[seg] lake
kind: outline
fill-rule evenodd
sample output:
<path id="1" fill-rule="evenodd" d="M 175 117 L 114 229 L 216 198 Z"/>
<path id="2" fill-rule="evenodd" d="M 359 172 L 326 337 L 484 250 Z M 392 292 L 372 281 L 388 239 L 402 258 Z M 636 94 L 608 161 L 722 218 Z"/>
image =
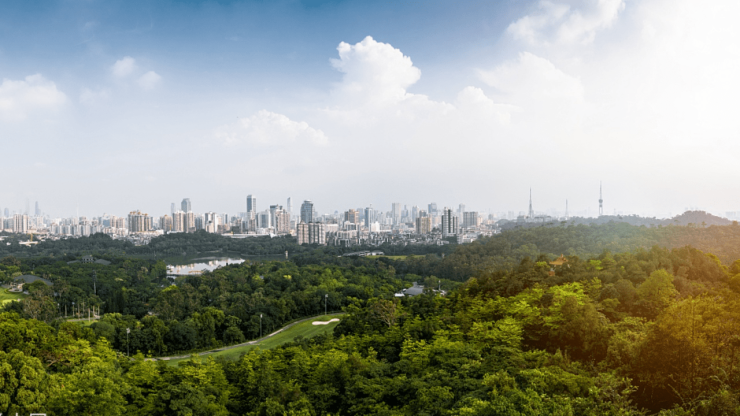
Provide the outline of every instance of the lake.
<path id="1" fill-rule="evenodd" d="M 234 258 L 205 258 L 201 259 L 194 259 L 188 262 L 184 262 L 179 264 L 169 264 L 167 267 L 167 276 L 196 275 L 203 273 L 205 271 L 211 271 L 219 267 L 231 264 L 239 264 L 244 262 L 244 259 Z"/>

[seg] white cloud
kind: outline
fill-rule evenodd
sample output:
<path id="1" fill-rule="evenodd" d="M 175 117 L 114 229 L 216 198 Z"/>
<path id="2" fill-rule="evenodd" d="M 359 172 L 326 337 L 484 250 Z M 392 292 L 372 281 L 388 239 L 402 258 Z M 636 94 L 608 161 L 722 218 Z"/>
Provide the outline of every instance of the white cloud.
<path id="1" fill-rule="evenodd" d="M 507 32 L 515 37 L 531 44 L 569 43 L 576 43 L 585 44 L 593 42 L 597 31 L 610 27 L 618 17 L 619 13 L 625 8 L 624 0 L 578 0 L 567 2 L 555 2 L 547 0 L 541 0 L 538 5 L 538 10 L 534 13 L 522 17 L 508 27 Z"/>
<path id="2" fill-rule="evenodd" d="M 231 146 L 242 144 L 264 147 L 279 147 L 308 144 L 316 146 L 324 146 L 328 144 L 328 139 L 322 131 L 312 128 L 305 122 L 295 122 L 284 115 L 262 110 L 248 118 L 244 118 L 233 124 L 219 128 L 216 132 L 216 136 L 226 144 Z"/>
<path id="3" fill-rule="evenodd" d="M 146 90 L 150 90 L 157 86 L 161 82 L 162 77 L 153 71 L 148 71 L 139 78 L 137 82 L 142 88 Z"/>
<path id="4" fill-rule="evenodd" d="M 80 94 L 79 100 L 81 104 L 88 105 L 94 105 L 99 103 L 109 98 L 111 92 L 107 89 L 92 90 L 88 88 L 83 88 Z"/>
<path id="5" fill-rule="evenodd" d="M 119 78 L 123 78 L 127 77 L 136 71 L 137 67 L 135 59 L 129 56 L 127 56 L 115 62 L 115 64 L 111 67 L 111 71 L 114 76 Z"/>
<path id="6" fill-rule="evenodd" d="M 49 81 L 39 74 L 27 76 L 24 80 L 14 80 L 4 79 L 0 87 L 0 118 L 7 120 L 20 119 L 24 119 L 31 113 L 44 110 L 53 110 L 58 108 L 66 102 L 66 97 L 64 93 L 58 90 L 54 82 Z"/>
<path id="7" fill-rule="evenodd" d="M 342 41 L 338 47 L 339 59 L 331 59 L 332 66 L 344 74 L 343 81 L 335 88 L 335 94 L 356 103 L 368 103 L 382 105 L 412 98 L 405 90 L 420 79 L 421 71 L 414 66 L 410 58 L 403 55 L 401 51 L 386 43 L 377 42 L 372 37 L 368 36 L 359 43 L 351 45 Z"/>

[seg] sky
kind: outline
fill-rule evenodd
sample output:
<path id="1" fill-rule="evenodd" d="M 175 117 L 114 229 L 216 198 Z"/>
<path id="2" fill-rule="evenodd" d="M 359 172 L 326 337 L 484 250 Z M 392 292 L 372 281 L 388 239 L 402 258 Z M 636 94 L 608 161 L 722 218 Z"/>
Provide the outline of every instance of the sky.
<path id="1" fill-rule="evenodd" d="M 0 139 L 4 180 L 0 189 L 0 207 L 19 212 L 38 201 L 43 212 L 56 216 L 124 214 L 137 209 L 157 216 L 170 212 L 170 203 L 190 198 L 195 212 L 244 212 L 246 194 L 256 195 L 260 210 L 292 198 L 295 212 L 303 199 L 311 199 L 320 213 L 370 206 L 385 212 L 393 202 L 425 208 L 428 203 L 483 212 L 527 211 L 531 188 L 535 211 L 564 210 L 567 199 L 570 214 L 597 214 L 600 182 L 605 212 L 665 217 L 693 208 L 720 214 L 740 210 L 740 170 L 735 163 L 740 152 L 740 26 L 734 21 L 740 13 L 740 2 L 675 0 L 503 1 L 163 1 L 24 1 L 0 3 Z"/>

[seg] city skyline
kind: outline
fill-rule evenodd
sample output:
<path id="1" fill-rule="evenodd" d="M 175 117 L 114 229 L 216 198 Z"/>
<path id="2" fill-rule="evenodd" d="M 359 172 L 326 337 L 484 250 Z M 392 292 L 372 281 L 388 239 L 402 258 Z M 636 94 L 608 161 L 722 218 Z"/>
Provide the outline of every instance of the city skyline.
<path id="1" fill-rule="evenodd" d="M 32 200 L 58 216 L 140 210 L 166 214 L 166 204 L 189 197 L 205 210 L 234 213 L 249 192 L 272 204 L 313 199 L 321 211 L 367 206 L 386 207 L 397 201 L 432 201 L 455 208 L 461 201 L 479 210 L 520 211 L 527 202 L 522 190 L 535 188 L 535 210 L 564 207 L 566 198 L 573 213 L 593 208 L 599 180 L 605 183 L 605 210 L 666 218 L 694 206 L 718 214 L 739 210 L 733 191 L 740 178 L 732 157 L 740 148 L 735 115 L 740 111 L 738 71 L 740 30 L 732 19 L 740 10 L 740 3 L 650 0 L 536 1 L 514 2 L 382 2 L 336 1 L 214 2 L 3 2 L 0 10 L 0 135 L 18 157 L 6 158 L 5 169 L 14 179 L 0 189 L 0 206 L 21 210 Z"/>

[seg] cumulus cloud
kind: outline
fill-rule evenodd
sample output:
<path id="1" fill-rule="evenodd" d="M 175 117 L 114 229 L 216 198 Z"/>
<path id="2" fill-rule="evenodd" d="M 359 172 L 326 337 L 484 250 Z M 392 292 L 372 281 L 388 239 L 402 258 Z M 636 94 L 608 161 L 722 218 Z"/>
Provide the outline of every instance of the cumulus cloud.
<path id="1" fill-rule="evenodd" d="M 343 81 L 335 88 L 335 93 L 345 99 L 372 103 L 381 105 L 400 101 L 411 97 L 405 90 L 420 79 L 421 71 L 413 65 L 411 59 L 389 44 L 376 41 L 368 35 L 365 39 L 353 45 L 341 41 L 338 47 L 339 59 L 331 59 L 332 66 L 344 74 Z"/>
<path id="2" fill-rule="evenodd" d="M 0 118 L 7 120 L 12 119 L 23 119 L 32 113 L 44 110 L 51 110 L 56 109 L 63 105 L 66 101 L 66 97 L 64 93 L 58 90 L 54 82 L 48 80 L 39 74 L 27 76 L 24 80 L 14 80 L 4 79 L 0 87 Z"/>
<path id="3" fill-rule="evenodd" d="M 140 77 L 137 82 L 142 88 L 146 90 L 150 90 L 157 86 L 161 80 L 161 76 L 156 73 L 157 72 L 152 71 L 148 71 Z"/>
<path id="4" fill-rule="evenodd" d="M 115 62 L 115 64 L 111 67 L 111 71 L 114 76 L 118 78 L 124 78 L 129 76 L 134 73 L 137 69 L 136 60 L 129 56 L 127 56 Z"/>
<path id="5" fill-rule="evenodd" d="M 248 118 L 244 118 L 233 124 L 219 128 L 216 133 L 216 137 L 222 140 L 225 144 L 230 146 L 242 144 L 264 147 L 275 147 L 308 144 L 316 146 L 324 146 L 328 144 L 328 139 L 322 131 L 312 128 L 305 122 L 296 122 L 284 115 L 262 110 Z"/>
<path id="6" fill-rule="evenodd" d="M 597 31 L 610 27 L 618 17 L 625 6 L 624 0 L 579 0 L 567 2 L 555 2 L 547 0 L 540 0 L 537 11 L 521 18 L 509 25 L 507 32 L 514 37 L 532 44 L 569 43 L 577 43 L 584 44 L 593 42 Z"/>

